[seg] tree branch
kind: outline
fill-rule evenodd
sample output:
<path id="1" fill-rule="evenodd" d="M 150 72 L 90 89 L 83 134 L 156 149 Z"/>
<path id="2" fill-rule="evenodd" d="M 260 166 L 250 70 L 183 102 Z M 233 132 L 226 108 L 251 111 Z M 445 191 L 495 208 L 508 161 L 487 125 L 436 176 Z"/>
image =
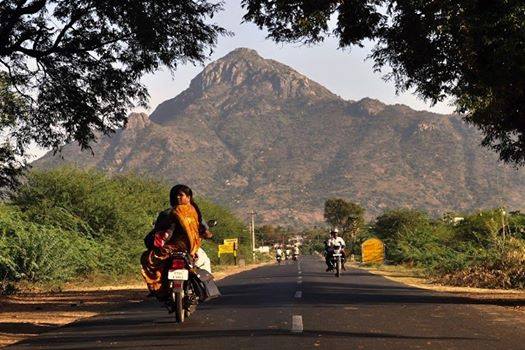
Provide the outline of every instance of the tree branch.
<path id="1" fill-rule="evenodd" d="M 33 103 L 36 102 L 33 97 L 30 96 L 21 91 L 16 84 L 12 84 L 13 88 L 14 87 L 18 94 L 19 94 L 29 100 Z M 10 80 L 15 80 L 10 65 L 9 65 L 1 59 L 0 58 L 0 63 L 4 65 L 7 69 L 7 70 Z"/>
<path id="2" fill-rule="evenodd" d="M 47 0 L 35 0 L 34 2 L 25 7 L 22 7 L 25 1 L 20 2 L 17 7 L 13 11 L 5 10 L 4 15 L 0 22 L 0 51 L 5 51 L 1 49 L 1 48 L 5 47 L 8 43 L 10 35 L 17 23 L 23 15 L 29 15 L 34 14 L 40 11 L 46 6 Z"/>

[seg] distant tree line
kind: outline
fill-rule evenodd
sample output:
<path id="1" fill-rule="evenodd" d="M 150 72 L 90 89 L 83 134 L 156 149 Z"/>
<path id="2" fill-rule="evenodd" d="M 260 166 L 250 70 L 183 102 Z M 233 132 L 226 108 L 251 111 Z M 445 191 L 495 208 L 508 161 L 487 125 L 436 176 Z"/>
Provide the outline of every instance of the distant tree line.
<path id="1" fill-rule="evenodd" d="M 330 226 L 342 229 L 342 235 L 349 245 L 349 252 L 355 254 L 358 259 L 361 254 L 360 246 L 367 238 L 376 237 L 384 242 L 387 262 L 393 264 L 405 264 L 420 268 L 446 283 L 482 287 L 517 288 L 525 288 L 525 215 L 517 211 L 508 212 L 501 208 L 480 211 L 472 213 L 461 213 L 445 212 L 441 218 L 432 218 L 425 211 L 405 208 L 387 210 L 370 222 L 366 223 L 363 218 L 364 210 L 357 204 L 338 198 L 332 198 L 325 202 L 325 220 Z M 321 240 L 326 239 L 327 233 L 325 229 L 322 234 L 317 233 L 309 234 L 309 239 L 316 242 L 309 244 L 316 246 L 318 250 L 322 249 Z"/>

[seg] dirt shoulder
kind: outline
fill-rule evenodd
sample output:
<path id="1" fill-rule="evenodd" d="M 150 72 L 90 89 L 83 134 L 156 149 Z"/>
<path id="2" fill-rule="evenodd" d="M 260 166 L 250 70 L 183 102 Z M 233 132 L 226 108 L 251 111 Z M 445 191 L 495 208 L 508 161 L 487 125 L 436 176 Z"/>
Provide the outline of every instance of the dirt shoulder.
<path id="1" fill-rule="evenodd" d="M 484 303 L 502 306 L 523 312 L 525 315 L 525 290 L 488 289 L 480 288 L 463 287 L 449 286 L 436 283 L 422 276 L 420 271 L 399 266 L 391 266 L 369 267 L 354 263 L 353 266 L 382 276 L 388 279 L 418 288 L 440 292 L 451 293 L 459 296 L 477 300 L 482 304 Z"/>
<path id="2" fill-rule="evenodd" d="M 3 296 L 0 300 L 0 347 L 2 347 L 56 328 L 83 318 L 89 317 L 121 307 L 126 304 L 137 303 L 144 301 L 148 292 L 144 283 L 138 281 L 126 285 L 93 287 L 87 286 L 65 286 L 61 291 L 51 292 L 39 292 L 41 291 L 18 293 L 11 296 Z M 262 263 L 243 267 L 233 266 L 224 267 L 213 273 L 216 280 L 244 271 L 263 266 L 269 263 Z"/>

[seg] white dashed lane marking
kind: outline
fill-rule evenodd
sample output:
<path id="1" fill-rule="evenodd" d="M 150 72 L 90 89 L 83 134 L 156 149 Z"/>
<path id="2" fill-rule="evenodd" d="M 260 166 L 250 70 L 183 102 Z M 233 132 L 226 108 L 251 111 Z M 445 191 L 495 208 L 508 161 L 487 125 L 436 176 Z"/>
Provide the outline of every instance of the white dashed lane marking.
<path id="1" fill-rule="evenodd" d="M 291 331 L 295 333 L 302 333 L 303 331 L 303 325 L 302 316 L 300 315 L 293 315 L 292 318 L 292 327 Z"/>
<path id="2" fill-rule="evenodd" d="M 296 291 L 295 296 L 293 297 L 297 298 L 301 298 L 302 296 L 302 291 Z"/>

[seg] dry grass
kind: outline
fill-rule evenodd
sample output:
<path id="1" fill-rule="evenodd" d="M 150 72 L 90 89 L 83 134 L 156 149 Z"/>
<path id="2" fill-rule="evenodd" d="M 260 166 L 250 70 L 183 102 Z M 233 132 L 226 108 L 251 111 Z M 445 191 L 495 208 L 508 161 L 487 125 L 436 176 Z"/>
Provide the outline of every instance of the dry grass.
<path id="1" fill-rule="evenodd" d="M 388 279 L 418 288 L 441 292 L 451 293 L 478 300 L 486 301 L 493 304 L 498 305 L 507 306 L 520 311 L 525 312 L 525 290 L 476 288 L 474 287 L 454 286 L 442 284 L 425 277 L 421 270 L 413 269 L 403 266 L 398 266 L 386 265 L 369 267 L 356 264 L 353 264 L 354 267 L 364 269 L 372 273 L 383 276 Z"/>

